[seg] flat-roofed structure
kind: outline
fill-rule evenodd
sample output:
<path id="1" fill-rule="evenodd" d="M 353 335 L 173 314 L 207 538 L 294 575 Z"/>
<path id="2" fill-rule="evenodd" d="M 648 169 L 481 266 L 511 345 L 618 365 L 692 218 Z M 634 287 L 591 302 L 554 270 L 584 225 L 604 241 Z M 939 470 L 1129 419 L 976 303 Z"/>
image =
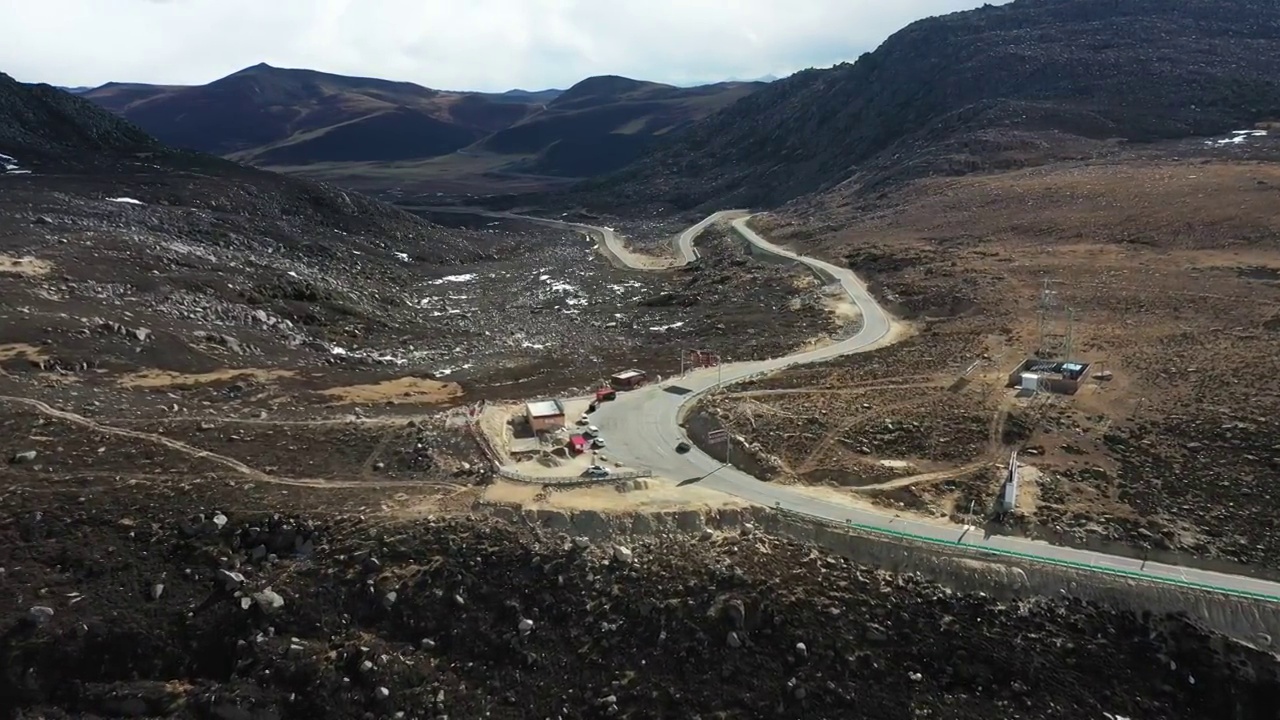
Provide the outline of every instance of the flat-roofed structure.
<path id="1" fill-rule="evenodd" d="M 611 376 L 610 383 L 613 388 L 619 390 L 629 389 L 641 386 L 645 383 L 647 378 L 645 372 L 635 369 L 629 370 L 617 373 Z"/>
<path id="2" fill-rule="evenodd" d="M 1085 362 L 1043 360 L 1035 358 L 1029 358 L 1012 371 L 1008 379 L 1008 387 L 1025 388 L 1027 382 L 1031 380 L 1028 376 L 1035 376 L 1034 387 L 1040 391 L 1071 395 L 1076 393 L 1088 378 L 1092 365 Z"/>
<path id="3" fill-rule="evenodd" d="M 531 429 L 536 433 L 553 432 L 566 427 L 566 415 L 564 406 L 559 400 L 549 399 L 526 403 L 526 418 Z"/>

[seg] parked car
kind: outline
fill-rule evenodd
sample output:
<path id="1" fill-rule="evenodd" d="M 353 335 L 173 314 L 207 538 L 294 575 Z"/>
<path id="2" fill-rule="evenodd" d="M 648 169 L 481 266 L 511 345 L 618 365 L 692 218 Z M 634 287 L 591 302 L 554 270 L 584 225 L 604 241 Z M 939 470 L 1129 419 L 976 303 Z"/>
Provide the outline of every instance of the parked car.
<path id="1" fill-rule="evenodd" d="M 691 450 L 691 446 L 689 442 L 685 441 L 680 441 L 676 446 L 676 451 L 681 454 L 689 452 Z"/>
<path id="2" fill-rule="evenodd" d="M 592 442 L 592 447 L 595 449 L 600 449 L 605 447 L 605 440 L 599 437 L 595 437 Z"/>
<path id="3" fill-rule="evenodd" d="M 591 465 L 584 471 L 583 475 L 587 477 L 608 477 L 611 473 L 610 469 L 606 467 L 598 465 Z"/>
<path id="4" fill-rule="evenodd" d="M 584 416 L 576 420 L 576 425 L 581 426 L 586 426 L 590 424 L 590 419 Z"/>

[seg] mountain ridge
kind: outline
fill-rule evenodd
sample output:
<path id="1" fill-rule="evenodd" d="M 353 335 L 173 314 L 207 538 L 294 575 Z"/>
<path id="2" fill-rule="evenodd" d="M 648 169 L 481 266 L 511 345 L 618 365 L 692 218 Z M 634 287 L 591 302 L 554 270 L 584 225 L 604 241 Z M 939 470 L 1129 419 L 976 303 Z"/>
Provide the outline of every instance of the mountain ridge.
<path id="1" fill-rule="evenodd" d="M 208 152 L 257 166 L 295 168 L 314 164 L 391 163 L 445 157 L 460 150 L 504 156 L 518 172 L 573 178 L 618 169 L 650 147 L 652 138 L 704 117 L 757 87 L 750 83 L 728 83 L 686 88 L 607 75 L 590 77 L 566 89 L 521 90 L 487 93 L 438 90 L 408 82 L 344 75 L 258 63 L 203 85 L 173 86 L 110 82 L 82 94 L 145 129 L 168 144 Z"/>
<path id="2" fill-rule="evenodd" d="M 1280 116 L 1280 7 L 1259 0 L 1191 1 L 1175 5 L 1149 0 L 1018 0 L 1012 3 L 924 19 L 909 25 L 856 61 L 821 70 L 807 70 L 768 85 L 737 104 L 687 128 L 620 172 L 583 183 L 573 198 L 588 205 L 659 205 L 683 209 L 730 205 L 772 206 L 847 183 L 871 190 L 884 183 L 937 174 L 961 174 L 989 167 L 1015 167 L 1055 157 L 1082 156 L 1118 138 L 1135 143 L 1217 133 Z"/>

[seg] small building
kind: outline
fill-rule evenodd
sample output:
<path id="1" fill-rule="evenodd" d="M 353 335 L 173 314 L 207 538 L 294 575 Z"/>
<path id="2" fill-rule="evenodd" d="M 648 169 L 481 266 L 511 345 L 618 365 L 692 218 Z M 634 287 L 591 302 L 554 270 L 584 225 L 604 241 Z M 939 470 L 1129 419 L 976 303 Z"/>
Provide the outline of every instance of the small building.
<path id="1" fill-rule="evenodd" d="M 582 435 L 576 434 L 569 437 L 568 448 L 574 455 L 579 455 L 587 451 L 590 443 L 588 439 Z"/>
<path id="2" fill-rule="evenodd" d="M 1088 363 L 1068 361 L 1055 361 L 1030 358 L 1021 363 L 1011 373 L 1008 379 L 1008 387 L 1025 388 L 1025 382 L 1028 376 L 1032 375 L 1036 376 L 1034 388 L 1039 391 L 1071 395 L 1076 393 L 1088 377 L 1092 366 Z"/>
<path id="3" fill-rule="evenodd" d="M 1038 392 L 1040 376 L 1035 373 L 1029 373 L 1025 372 L 1020 374 L 1020 389 L 1024 391 L 1033 392 Z"/>
<path id="4" fill-rule="evenodd" d="M 1017 504 L 1018 490 L 1018 470 L 1017 453 L 1015 450 L 1011 455 L 1006 480 L 1002 489 L 1001 506 L 1003 512 L 1009 512 L 1015 509 Z"/>
<path id="5" fill-rule="evenodd" d="M 563 404 L 558 400 L 552 399 L 532 402 L 526 404 L 526 418 L 532 431 L 536 433 L 553 432 L 564 428 L 566 424 L 566 414 Z"/>
<path id="6" fill-rule="evenodd" d="M 642 385 L 646 382 L 646 375 L 643 371 L 632 369 L 614 374 L 610 379 L 611 386 L 617 390 L 633 389 Z"/>

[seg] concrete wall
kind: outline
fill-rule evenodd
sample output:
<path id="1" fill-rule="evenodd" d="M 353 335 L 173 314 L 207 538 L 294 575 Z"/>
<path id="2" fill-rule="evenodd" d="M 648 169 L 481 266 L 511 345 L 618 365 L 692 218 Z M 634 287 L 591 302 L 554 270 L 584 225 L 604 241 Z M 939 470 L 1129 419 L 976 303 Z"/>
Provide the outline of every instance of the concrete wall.
<path id="1" fill-rule="evenodd" d="M 527 416 L 527 420 L 531 428 L 535 433 L 552 432 L 565 427 L 565 416 L 559 415 L 557 416 L 537 417 Z"/>
<path id="2" fill-rule="evenodd" d="M 914 573 L 958 591 L 981 592 L 1007 599 L 1041 596 L 1071 596 L 1124 611 L 1187 615 L 1207 629 L 1273 652 L 1280 648 L 1280 605 L 1152 582 L 1145 582 L 1053 565 L 986 555 L 957 548 L 953 550 L 828 526 L 764 508 L 722 509 L 704 513 L 694 510 L 616 515 L 589 511 L 524 510 L 516 506 L 487 506 L 496 517 L 546 530 L 604 540 L 618 535 L 697 534 L 708 529 L 732 532 L 750 523 L 763 532 L 814 544 L 868 566 L 899 573 Z"/>

